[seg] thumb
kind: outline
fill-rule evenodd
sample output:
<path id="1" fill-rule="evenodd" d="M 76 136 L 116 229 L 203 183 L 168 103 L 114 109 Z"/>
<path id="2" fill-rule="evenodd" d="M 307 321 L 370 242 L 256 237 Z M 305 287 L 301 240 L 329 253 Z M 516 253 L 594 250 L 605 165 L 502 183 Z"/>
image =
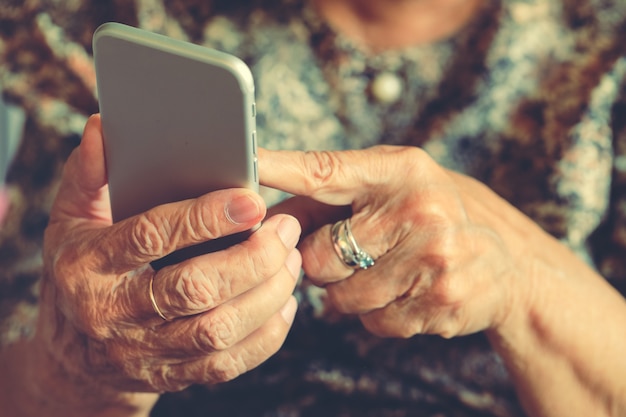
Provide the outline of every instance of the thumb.
<path id="1" fill-rule="evenodd" d="M 61 185 L 51 213 L 51 222 L 72 219 L 96 220 L 111 224 L 111 215 L 104 154 L 104 149 L 100 115 L 93 115 L 87 121 L 79 147 L 70 155 L 64 169 Z"/>
<path id="2" fill-rule="evenodd" d="M 80 187 L 85 191 L 93 192 L 101 189 L 107 182 L 105 163 L 103 138 L 100 114 L 96 114 L 91 116 L 87 121 L 78 151 L 78 170 L 79 176 L 76 178 Z"/>

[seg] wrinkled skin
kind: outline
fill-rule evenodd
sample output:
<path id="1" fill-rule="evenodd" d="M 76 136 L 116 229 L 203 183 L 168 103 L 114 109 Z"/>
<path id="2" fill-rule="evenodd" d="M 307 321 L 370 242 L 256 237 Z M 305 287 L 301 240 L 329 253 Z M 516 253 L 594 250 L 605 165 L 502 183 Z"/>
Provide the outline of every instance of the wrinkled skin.
<path id="1" fill-rule="evenodd" d="M 626 303 L 622 296 L 575 254 L 482 184 L 470 178 L 442 168 L 419 148 L 380 146 L 360 151 L 322 152 L 261 151 L 259 157 L 260 179 L 265 184 L 297 195 L 275 210 L 293 214 L 301 220 L 306 235 L 300 245 L 305 273 L 316 284 L 326 288 L 330 304 L 340 312 L 357 315 L 368 330 L 377 335 L 388 337 L 410 337 L 421 332 L 449 337 L 483 331 L 508 368 L 521 400 L 530 415 L 547 417 L 576 416 L 626 416 L 626 386 L 623 375 L 626 371 L 624 326 L 626 322 Z M 376 259 L 376 264 L 367 270 L 346 268 L 335 252 L 330 236 L 331 225 L 340 217 L 337 210 L 344 210 L 343 218 L 350 217 L 354 236 L 359 245 Z"/>
<path id="2" fill-rule="evenodd" d="M 178 248 L 251 228 L 264 218 L 266 211 L 263 200 L 253 192 L 239 189 L 220 191 L 195 199 L 160 206 L 140 215 L 112 224 L 108 198 L 99 115 L 92 116 L 87 124 L 81 145 L 69 158 L 44 241 L 45 273 L 41 297 L 41 312 L 36 337 L 69 379 L 92 388 L 96 386 L 123 392 L 158 392 L 179 390 L 193 383 L 217 383 L 230 380 L 258 365 L 278 350 L 285 338 L 297 308 L 292 294 L 301 265 L 300 254 L 295 248 L 301 230 L 297 221 L 286 214 L 268 219 L 247 241 L 223 251 L 200 256 L 155 272 L 148 263 Z M 149 284 L 153 277 L 155 299 L 168 321 L 162 320 L 153 310 L 149 296 Z"/>
<path id="3" fill-rule="evenodd" d="M 367 329 L 378 335 L 393 337 L 409 337 L 419 333 L 436 334 L 447 337 L 469 334 L 492 327 L 505 318 L 507 307 L 511 301 L 509 289 L 517 276 L 512 257 L 501 236 L 483 222 L 494 215 L 492 209 L 468 194 L 468 190 L 481 190 L 482 186 L 471 179 L 443 170 L 418 148 L 397 148 L 380 146 L 368 150 L 325 153 L 263 153 L 260 158 L 261 178 L 267 185 L 312 198 L 320 202 L 337 206 L 348 205 L 352 211 L 352 230 L 358 244 L 377 260 L 373 268 L 356 271 L 344 265 L 336 254 L 329 238 L 331 225 L 318 218 L 303 223 L 306 229 L 320 227 L 305 238 L 299 247 L 303 255 L 303 266 L 308 278 L 318 285 L 325 287 L 332 304 L 339 312 L 357 314 Z M 284 208 L 302 219 L 311 219 L 307 202 L 285 202 Z M 270 167 L 286 167 L 279 170 Z"/>

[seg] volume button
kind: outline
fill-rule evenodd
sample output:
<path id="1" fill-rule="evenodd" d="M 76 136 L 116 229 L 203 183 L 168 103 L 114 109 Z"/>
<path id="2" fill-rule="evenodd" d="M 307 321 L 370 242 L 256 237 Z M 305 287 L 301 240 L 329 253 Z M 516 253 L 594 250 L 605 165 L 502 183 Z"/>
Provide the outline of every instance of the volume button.
<path id="1" fill-rule="evenodd" d="M 257 165 L 258 160 L 256 156 L 255 156 L 253 161 L 254 169 L 254 182 L 257 183 L 258 183 L 258 176 L 257 178 L 258 172 L 258 163 Z"/>
<path id="2" fill-rule="evenodd" d="M 256 104 L 257 103 L 253 102 L 251 108 L 251 113 L 253 118 L 257 117 L 256 116 Z"/>
<path id="3" fill-rule="evenodd" d="M 252 148 L 255 155 L 256 155 L 257 151 L 256 133 L 256 131 L 253 131 L 251 137 L 252 135 Z"/>

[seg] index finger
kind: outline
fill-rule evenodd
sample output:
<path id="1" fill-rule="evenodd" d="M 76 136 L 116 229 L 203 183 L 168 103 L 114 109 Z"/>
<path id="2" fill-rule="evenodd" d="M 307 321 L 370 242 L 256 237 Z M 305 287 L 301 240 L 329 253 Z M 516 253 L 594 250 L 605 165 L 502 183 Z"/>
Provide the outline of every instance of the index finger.
<path id="1" fill-rule="evenodd" d="M 390 164 L 389 154 L 398 152 L 402 148 L 390 146 L 379 146 L 363 150 L 329 151 L 273 151 L 259 148 L 258 170 L 261 184 L 293 194 L 308 196 L 326 204 L 339 205 L 349 205 L 367 189 L 388 182 L 387 178 L 395 172 L 396 168 Z"/>

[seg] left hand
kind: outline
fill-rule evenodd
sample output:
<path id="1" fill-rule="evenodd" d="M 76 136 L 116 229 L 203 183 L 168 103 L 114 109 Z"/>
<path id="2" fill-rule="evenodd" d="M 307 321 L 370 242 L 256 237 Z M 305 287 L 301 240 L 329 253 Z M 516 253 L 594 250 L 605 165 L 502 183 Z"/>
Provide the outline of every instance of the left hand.
<path id="1" fill-rule="evenodd" d="M 340 312 L 357 314 L 366 328 L 377 335 L 409 337 L 419 333 L 438 334 L 445 337 L 467 334 L 500 326 L 514 306 L 524 303 L 524 262 L 519 262 L 525 250 L 524 235 L 539 228 L 480 183 L 467 177 L 445 170 L 418 148 L 379 146 L 367 150 L 330 152 L 260 151 L 259 166 L 261 182 L 265 185 L 334 206 L 351 206 L 352 231 L 358 244 L 376 260 L 376 265 L 367 269 L 352 269 L 342 263 L 331 243 L 331 219 L 320 219 L 318 204 L 307 210 L 307 205 L 286 201 L 287 210 L 300 219 L 316 222 L 319 228 L 304 239 L 300 245 L 305 273 L 315 284 L 326 287 L 331 302 Z"/>

